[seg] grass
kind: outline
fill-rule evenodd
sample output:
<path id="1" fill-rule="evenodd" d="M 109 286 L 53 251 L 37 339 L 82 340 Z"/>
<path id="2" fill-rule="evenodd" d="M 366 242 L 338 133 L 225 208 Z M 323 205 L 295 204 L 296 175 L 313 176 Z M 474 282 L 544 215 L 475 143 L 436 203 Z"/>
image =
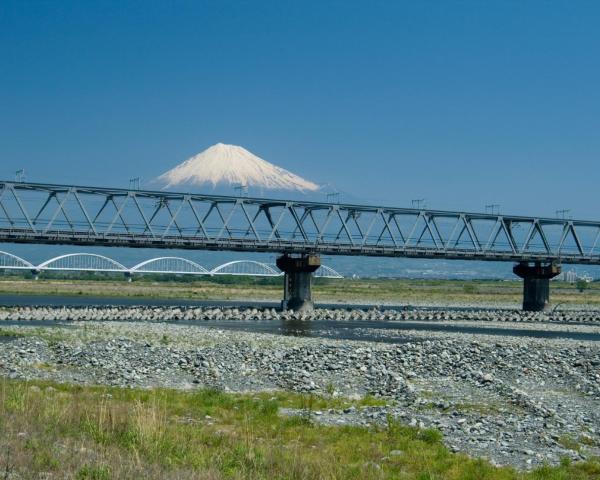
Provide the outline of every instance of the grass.
<path id="1" fill-rule="evenodd" d="M 600 479 L 600 464 L 595 459 L 574 465 L 566 461 L 556 467 L 546 467 L 530 473 L 517 472 L 509 468 L 497 468 L 484 461 L 449 452 L 443 445 L 439 431 L 410 428 L 391 420 L 382 428 L 324 426 L 315 424 L 306 417 L 282 417 L 278 413 L 280 407 L 312 409 L 331 406 L 328 399 L 283 393 L 252 395 L 234 395 L 212 390 L 187 392 L 168 390 L 144 390 L 70 386 L 40 382 L 29 383 L 4 379 L 0 387 L 0 477 L 9 478 L 16 473 L 21 478 L 63 478 L 101 480 L 135 478 L 164 479 L 415 479 L 489 479 L 493 480 L 516 479 Z"/>
<path id="2" fill-rule="evenodd" d="M 0 338 L 14 338 L 18 337 L 25 336 L 25 334 L 14 329 L 9 329 L 0 327 Z"/>
<path id="3" fill-rule="evenodd" d="M 563 435 L 556 441 L 565 448 L 579 452 L 586 446 L 594 446 L 595 444 L 592 438 L 587 436 L 580 436 L 576 438 L 571 435 Z"/>
<path id="4" fill-rule="evenodd" d="M 24 325 L 20 328 L 0 327 L 0 338 L 33 337 L 46 340 L 50 344 L 56 344 L 66 340 L 70 331 L 58 328 L 50 328 Z M 84 333 L 87 333 L 87 327 L 83 327 Z"/>
<path id="5" fill-rule="evenodd" d="M 13 275 L 0 278 L 0 294 L 70 295 L 145 298 L 171 298 L 205 300 L 246 300 L 251 299 L 277 302 L 282 298 L 282 278 L 228 278 L 226 283 L 221 276 L 218 280 L 210 279 L 189 279 L 185 282 L 167 278 L 160 280 L 141 277 L 130 283 L 124 280 L 113 278 L 73 278 L 55 279 L 42 277 L 36 281 Z M 467 280 L 416 280 L 394 279 L 314 279 L 313 296 L 319 302 L 384 303 L 433 303 L 437 302 L 456 303 L 506 303 L 519 304 L 522 300 L 522 285 L 521 281 Z M 575 285 L 570 285 L 564 282 L 552 282 L 552 300 L 554 304 L 600 304 L 600 283 L 591 283 L 584 292 L 579 292 Z"/>
<path id="6" fill-rule="evenodd" d="M 580 451 L 582 447 L 581 443 L 570 435 L 563 435 L 558 439 L 558 443 L 564 447 L 564 448 L 576 451 Z"/>

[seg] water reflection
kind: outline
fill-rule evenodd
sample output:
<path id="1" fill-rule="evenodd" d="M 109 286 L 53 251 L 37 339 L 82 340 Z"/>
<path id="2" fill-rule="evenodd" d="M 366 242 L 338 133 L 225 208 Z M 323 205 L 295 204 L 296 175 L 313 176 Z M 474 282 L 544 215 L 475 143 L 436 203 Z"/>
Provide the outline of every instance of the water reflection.
<path id="1" fill-rule="evenodd" d="M 312 336 L 314 326 L 309 321 L 305 321 L 294 319 L 288 320 L 281 320 L 281 325 L 280 330 L 283 335 L 292 336 L 297 336 L 308 337 Z"/>

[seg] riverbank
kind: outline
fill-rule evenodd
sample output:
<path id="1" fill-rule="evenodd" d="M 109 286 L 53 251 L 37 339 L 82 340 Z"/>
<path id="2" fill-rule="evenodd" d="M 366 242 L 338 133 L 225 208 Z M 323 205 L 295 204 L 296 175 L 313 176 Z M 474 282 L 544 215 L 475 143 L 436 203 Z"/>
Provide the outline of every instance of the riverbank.
<path id="1" fill-rule="evenodd" d="M 541 338 L 519 334 L 519 329 L 589 334 L 600 334 L 600 317 L 587 311 L 532 314 L 507 311 L 317 311 L 315 315 L 332 318 L 325 328 L 307 318 L 285 318 L 275 310 L 177 309 L 89 309 L 12 309 L 3 311 L 1 326 L 0 375 L 16 380 L 40 380 L 87 386 L 100 385 L 125 388 L 169 388 L 187 392 L 209 388 L 227 392 L 267 395 L 275 392 L 321 398 L 334 402 L 309 414 L 312 423 L 336 426 L 385 429 L 389 418 L 407 426 L 440 431 L 445 449 L 527 471 L 548 464 L 557 466 L 565 462 L 584 462 L 600 453 L 600 376 L 596 373 L 600 362 L 600 342 L 561 338 Z M 232 324 L 236 315 L 251 325 L 287 325 L 290 335 L 231 329 L 210 325 L 224 313 Z M 482 325 L 502 331 L 494 335 L 473 331 L 436 331 L 426 325 Z M 296 417 L 304 414 L 296 405 L 279 405 L 280 415 Z M 337 339 L 331 333 L 347 331 L 350 321 L 355 340 Z M 426 327 L 402 329 L 403 323 L 418 321 Z M 52 325 L 36 325 L 37 318 L 51 320 Z M 373 328 L 373 320 L 390 328 Z"/>
<path id="2" fill-rule="evenodd" d="M 228 394 L 212 390 L 181 391 L 165 389 L 142 390 L 101 387 L 76 387 L 48 382 L 3 380 L 0 385 L 0 469 L 5 478 L 69 478 L 102 480 L 131 478 L 160 479 L 222 479 L 226 478 L 287 479 L 421 479 L 425 478 L 511 480 L 548 479 L 593 479 L 600 470 L 600 465 L 595 461 L 572 464 L 566 460 L 559 466 L 522 474 L 509 468 L 498 468 L 483 460 L 473 460 L 462 454 L 454 454 L 443 445 L 437 431 L 407 426 L 389 417 L 379 426 L 337 426 L 315 421 L 322 412 L 368 408 L 369 403 L 278 392 L 259 394 Z"/>
<path id="3" fill-rule="evenodd" d="M 0 295 L 33 295 L 114 297 L 194 300 L 198 301 L 211 300 L 277 302 L 281 300 L 283 287 L 281 278 L 251 278 L 205 279 L 184 281 L 154 281 L 141 277 L 132 282 L 119 279 L 27 279 L 17 276 L 0 277 Z M 314 279 L 313 294 L 316 303 L 339 304 L 426 305 L 452 305 L 461 307 L 471 305 L 504 306 L 518 308 L 522 301 L 522 283 L 518 281 L 466 280 L 337 279 Z M 562 282 L 551 282 L 551 298 L 554 305 L 581 306 L 600 306 L 600 284 L 590 283 L 582 293 L 573 285 Z"/>

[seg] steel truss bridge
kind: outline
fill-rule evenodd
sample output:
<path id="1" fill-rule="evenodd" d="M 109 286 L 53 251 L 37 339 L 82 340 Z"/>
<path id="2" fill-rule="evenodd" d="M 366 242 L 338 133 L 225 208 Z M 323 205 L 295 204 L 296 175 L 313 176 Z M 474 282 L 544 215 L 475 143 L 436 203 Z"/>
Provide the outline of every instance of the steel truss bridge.
<path id="1" fill-rule="evenodd" d="M 102 255 L 90 253 L 73 253 L 55 257 L 36 265 L 22 258 L 7 252 L 0 251 L 0 270 L 30 271 L 37 274 L 46 271 L 68 272 L 72 271 L 86 272 L 122 273 L 130 276 L 136 274 L 165 274 L 188 275 L 223 275 L 269 277 L 276 277 L 284 275 L 275 267 L 261 262 L 250 260 L 238 260 L 225 263 L 210 270 L 199 264 L 188 259 L 177 257 L 159 257 L 146 260 L 130 268 L 115 260 Z M 344 278 L 341 274 L 327 266 L 323 265 L 314 273 L 314 277 L 327 278 Z"/>
<path id="2" fill-rule="evenodd" d="M 600 264 L 600 222 L 565 219 L 341 204 L 149 191 L 0 181 L 0 242 L 35 243 L 244 251 L 298 254 L 347 255 L 583 264 Z"/>

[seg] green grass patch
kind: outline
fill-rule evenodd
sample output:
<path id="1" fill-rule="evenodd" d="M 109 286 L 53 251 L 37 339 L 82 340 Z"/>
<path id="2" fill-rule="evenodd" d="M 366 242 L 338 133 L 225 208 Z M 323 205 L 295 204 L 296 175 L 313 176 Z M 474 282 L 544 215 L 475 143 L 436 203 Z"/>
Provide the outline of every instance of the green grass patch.
<path id="1" fill-rule="evenodd" d="M 12 329 L 4 328 L 0 328 L 0 337 L 7 338 L 16 338 L 21 337 L 26 335 L 23 332 Z"/>
<path id="2" fill-rule="evenodd" d="M 565 448 L 568 449 L 576 451 L 580 451 L 582 446 L 580 442 L 576 439 L 570 435 L 563 435 L 558 439 L 558 443 Z"/>
<path id="3" fill-rule="evenodd" d="M 529 473 L 515 471 L 509 468 L 497 468 L 486 462 L 450 452 L 445 448 L 439 431 L 416 429 L 391 420 L 383 427 L 324 426 L 296 417 L 283 417 L 278 414 L 280 407 L 304 408 L 308 410 L 334 408 L 345 400 L 278 392 L 253 395 L 234 395 L 211 389 L 187 392 L 164 389 L 151 390 L 69 386 L 38 381 L 32 383 L 4 380 L 0 386 L 0 472 L 7 468 L 27 478 L 37 478 L 46 471 L 65 478 L 106 480 L 119 478 L 296 479 L 488 479 L 492 480 L 533 479 L 585 479 L 600 478 L 600 464 L 595 460 L 577 464 L 564 463 L 556 467 L 548 467 Z M 403 455 L 389 455 L 394 450 L 401 451 Z"/>
<path id="4" fill-rule="evenodd" d="M 595 442 L 591 437 L 582 435 L 578 437 L 574 437 L 571 435 L 563 435 L 558 439 L 558 443 L 565 448 L 579 452 L 586 446 L 595 446 Z"/>
<path id="5" fill-rule="evenodd" d="M 275 301 L 280 300 L 282 293 L 282 277 L 264 278 L 219 276 L 198 278 L 194 276 L 148 275 L 137 277 L 131 283 L 121 276 L 98 274 L 43 274 L 37 282 L 29 278 L 27 274 L 0 274 L 0 293 L 38 295 L 86 295 L 110 297 L 203 299 L 258 299 Z M 430 279 L 360 278 L 330 279 L 314 278 L 313 295 L 318 302 L 413 303 L 445 302 L 449 304 L 469 302 L 476 303 L 500 302 L 517 304 L 522 301 L 522 282 L 517 279 L 509 281 L 499 280 L 452 280 Z M 600 282 L 587 283 L 585 293 L 579 292 L 576 285 L 556 281 L 552 283 L 552 298 L 554 304 L 600 304 Z"/>

